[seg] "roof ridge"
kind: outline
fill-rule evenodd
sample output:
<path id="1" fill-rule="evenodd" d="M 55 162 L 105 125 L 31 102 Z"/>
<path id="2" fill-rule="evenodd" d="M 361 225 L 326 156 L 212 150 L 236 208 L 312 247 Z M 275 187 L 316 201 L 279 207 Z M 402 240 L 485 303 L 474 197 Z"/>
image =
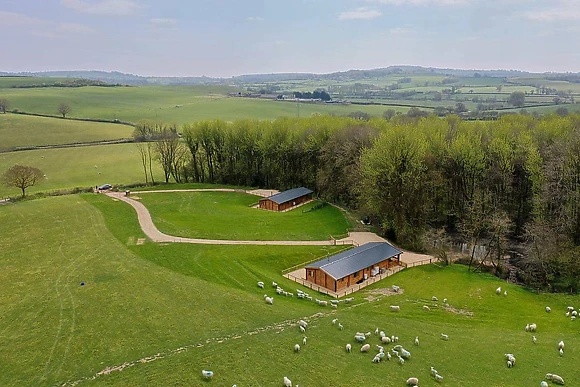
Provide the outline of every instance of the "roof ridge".
<path id="1" fill-rule="evenodd" d="M 367 247 L 362 249 L 361 249 L 353 254 L 346 255 L 343 257 L 334 261 L 326 263 L 325 264 L 320 266 L 321 269 L 328 265 L 337 263 L 338 262 L 342 261 L 342 260 L 351 258 L 357 255 L 377 246 L 376 244 L 383 244 L 381 243 L 389 244 L 386 242 L 369 242 L 359 247 Z M 367 246 L 369 245 L 374 245 L 372 246 Z"/>

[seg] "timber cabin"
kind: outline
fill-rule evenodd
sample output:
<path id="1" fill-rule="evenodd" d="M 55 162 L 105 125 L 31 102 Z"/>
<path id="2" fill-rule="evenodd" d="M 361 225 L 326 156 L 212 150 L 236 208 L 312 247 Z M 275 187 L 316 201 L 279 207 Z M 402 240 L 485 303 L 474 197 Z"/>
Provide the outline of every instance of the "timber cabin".
<path id="1" fill-rule="evenodd" d="M 369 278 L 385 272 L 388 268 L 400 265 L 400 257 L 402 252 L 388 243 L 384 242 L 371 242 L 341 253 L 340 253 L 310 264 L 305 267 L 306 271 L 306 280 L 335 292 L 362 282 Z"/>
<path id="2" fill-rule="evenodd" d="M 281 212 L 290 208 L 311 200 L 313 191 L 303 187 L 300 187 L 281 192 L 277 194 L 259 200 L 259 208 L 268 210 Z"/>

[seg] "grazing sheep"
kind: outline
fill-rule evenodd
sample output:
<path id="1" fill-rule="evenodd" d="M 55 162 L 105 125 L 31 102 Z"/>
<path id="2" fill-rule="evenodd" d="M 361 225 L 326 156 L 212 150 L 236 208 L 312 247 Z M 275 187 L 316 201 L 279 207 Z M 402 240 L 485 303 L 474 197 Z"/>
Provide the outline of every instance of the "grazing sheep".
<path id="1" fill-rule="evenodd" d="M 301 333 L 305 333 L 305 328 L 303 326 L 299 326 L 300 331 Z"/>
<path id="2" fill-rule="evenodd" d="M 395 292 L 399 292 L 400 288 L 399 286 L 393 285 L 392 286 L 392 290 Z"/>
<path id="3" fill-rule="evenodd" d="M 264 299 L 267 304 L 272 305 L 273 303 L 273 297 L 269 297 L 266 295 L 264 295 Z"/>
<path id="4" fill-rule="evenodd" d="M 331 304 L 331 307 L 335 309 L 337 309 L 337 304 Z"/>
<path id="5" fill-rule="evenodd" d="M 294 349 L 295 352 L 299 352 L 300 350 L 300 346 L 299 344 L 295 344 Z"/>
<path id="6" fill-rule="evenodd" d="M 507 296 L 507 291 L 504 291 L 503 295 L 506 296 Z"/>
<path id="7" fill-rule="evenodd" d="M 435 296 L 432 296 L 432 301 L 433 301 L 437 302 L 438 300 L 439 299 Z"/>
<path id="8" fill-rule="evenodd" d="M 513 367 L 513 361 L 512 363 L 509 359 L 507 362 L 507 367 L 509 368 Z"/>
<path id="9" fill-rule="evenodd" d="M 399 356 L 398 359 L 398 361 L 400 365 L 404 365 L 405 361 L 402 357 Z"/>
<path id="10" fill-rule="evenodd" d="M 344 327 L 340 322 L 338 325 L 338 327 L 341 331 L 345 328 Z"/>
<path id="11" fill-rule="evenodd" d="M 564 355 L 563 349 L 560 348 L 559 351 L 559 355 L 562 356 Z"/>
<path id="12" fill-rule="evenodd" d="M 272 286 L 275 288 L 279 287 L 277 286 L 279 285 L 275 282 L 272 282 Z"/>
<path id="13" fill-rule="evenodd" d="M 362 346 L 360 351 L 363 352 L 368 352 L 370 348 L 370 344 L 366 344 Z"/>
<path id="14" fill-rule="evenodd" d="M 373 363 L 379 363 L 381 359 L 378 355 L 375 355 L 373 359 L 372 360 Z"/>
<path id="15" fill-rule="evenodd" d="M 412 386 L 417 386 L 419 383 L 418 378 L 414 377 L 411 377 L 407 379 L 406 384 Z"/>
<path id="16" fill-rule="evenodd" d="M 567 317 L 569 317 L 570 316 L 570 312 L 566 312 L 565 315 Z"/>
<path id="17" fill-rule="evenodd" d="M 282 294 L 283 290 L 284 289 L 282 289 L 278 287 L 277 289 L 276 287 L 276 292 L 278 295 Z"/>
<path id="18" fill-rule="evenodd" d="M 576 316 L 571 316 L 571 320 L 574 321 L 576 318 Z"/>
<path id="19" fill-rule="evenodd" d="M 530 331 L 530 324 L 526 324 L 525 331 L 528 332 Z"/>
<path id="20" fill-rule="evenodd" d="M 434 376 L 439 373 L 438 372 L 438 371 L 431 366 L 430 368 L 430 372 L 432 375 L 433 376 Z"/>
<path id="21" fill-rule="evenodd" d="M 403 348 L 401 348 L 401 357 L 406 358 L 404 359 L 409 359 L 411 357 L 411 353 Z"/>
<path id="22" fill-rule="evenodd" d="M 367 338 L 363 335 L 355 335 L 354 337 L 357 342 L 361 342 L 361 343 L 365 341 L 366 339 Z"/>
<path id="23" fill-rule="evenodd" d="M 391 358 L 391 354 L 387 352 L 386 354 L 387 360 L 389 360 L 390 362 Z"/>
<path id="24" fill-rule="evenodd" d="M 286 375 L 283 379 L 284 386 L 287 387 L 292 387 L 292 383 L 288 377 L 287 379 Z"/>
<path id="25" fill-rule="evenodd" d="M 354 297 L 348 297 L 350 298 L 346 298 L 345 301 L 347 303 L 349 303 L 354 300 Z"/>
<path id="26" fill-rule="evenodd" d="M 378 335 L 379 333 L 379 328 L 376 328 L 375 331 L 375 335 Z"/>
<path id="27" fill-rule="evenodd" d="M 537 343 L 537 339 L 536 336 L 534 336 L 533 335 L 532 340 L 535 345 Z"/>
<path id="28" fill-rule="evenodd" d="M 330 303 L 335 305 L 339 303 L 339 301 L 337 300 L 331 300 Z"/>
<path id="29" fill-rule="evenodd" d="M 257 286 L 261 288 L 264 288 L 264 282 L 261 281 L 257 283 Z"/>
<path id="30" fill-rule="evenodd" d="M 447 298 L 444 298 L 443 301 L 444 304 L 447 304 L 448 302 Z"/>
<path id="31" fill-rule="evenodd" d="M 441 375 L 437 374 L 434 375 L 436 381 L 438 382 L 442 382 L 443 381 L 443 377 Z"/>
<path id="32" fill-rule="evenodd" d="M 571 312 L 572 316 L 575 316 L 573 317 L 577 316 L 578 312 L 575 310 L 574 310 Z"/>
<path id="33" fill-rule="evenodd" d="M 399 340 L 398 336 L 395 336 L 394 338 L 394 342 L 398 342 Z"/>
<path id="34" fill-rule="evenodd" d="M 336 318 L 332 320 L 332 324 L 337 324 L 335 323 L 339 320 Z"/>
<path id="35" fill-rule="evenodd" d="M 380 331 L 379 334 L 379 335 L 381 338 L 386 336 L 385 332 L 384 331 Z"/>
<path id="36" fill-rule="evenodd" d="M 529 327 L 530 331 L 531 332 L 535 332 L 537 327 L 537 326 L 534 322 L 532 325 L 531 323 Z"/>
<path id="37" fill-rule="evenodd" d="M 496 294 L 499 294 L 497 295 L 501 294 L 501 289 L 502 291 L 501 287 L 498 287 L 496 290 Z"/>
<path id="38" fill-rule="evenodd" d="M 508 363 L 508 367 L 510 368 L 515 365 L 516 361 L 516 359 L 513 354 L 505 354 L 505 358 L 507 359 Z"/>
<path id="39" fill-rule="evenodd" d="M 309 325 L 308 324 L 307 322 L 303 320 L 299 320 L 299 325 L 305 328 Z"/>
<path id="40" fill-rule="evenodd" d="M 545 378 L 554 382 L 554 383 L 564 385 L 564 381 L 562 377 L 558 375 L 554 374 L 548 373 Z"/>
<path id="41" fill-rule="evenodd" d="M 328 302 L 323 300 L 318 300 L 317 304 L 318 303 L 321 306 L 327 306 Z"/>
<path id="42" fill-rule="evenodd" d="M 544 381 L 542 381 L 540 385 L 540 387 L 548 387 L 548 383 Z"/>
<path id="43" fill-rule="evenodd" d="M 391 341 L 394 342 L 395 342 L 395 337 L 393 334 L 391 337 Z"/>
<path id="44" fill-rule="evenodd" d="M 419 340 L 417 336 L 414 341 L 414 343 L 417 347 L 419 344 Z"/>
<path id="45" fill-rule="evenodd" d="M 563 341 L 560 341 L 558 344 L 558 348 L 560 349 L 564 349 L 565 345 Z"/>
<path id="46" fill-rule="evenodd" d="M 307 338 L 305 335 L 303 338 L 303 345 L 306 345 L 307 339 Z"/>
<path id="47" fill-rule="evenodd" d="M 364 337 L 368 337 L 367 338 L 371 336 L 371 332 L 367 332 L 364 334 L 366 336 Z"/>
<path id="48" fill-rule="evenodd" d="M 350 353 L 351 351 L 351 344 L 346 344 L 345 349 L 347 350 L 345 351 Z"/>
<path id="49" fill-rule="evenodd" d="M 205 378 L 209 379 L 213 378 L 214 374 L 213 371 L 206 370 L 202 370 L 202 376 L 206 377 Z"/>
<path id="50" fill-rule="evenodd" d="M 449 335 L 445 334 L 441 333 L 441 336 L 442 340 L 443 340 L 447 341 L 449 337 L 447 336 Z"/>
<path id="51" fill-rule="evenodd" d="M 546 306 L 545 309 L 547 313 L 550 313 L 551 312 L 551 308 L 548 306 Z"/>
<path id="52" fill-rule="evenodd" d="M 377 345 L 375 346 L 379 349 L 379 353 L 384 353 L 384 347 Z"/>
<path id="53" fill-rule="evenodd" d="M 430 310 L 429 306 L 425 305 L 423 305 L 423 310 L 427 311 L 431 311 Z"/>
<path id="54" fill-rule="evenodd" d="M 387 336 L 385 336 L 381 338 L 381 342 L 387 344 L 391 342 L 391 338 Z"/>
<path id="55" fill-rule="evenodd" d="M 390 307 L 391 311 L 396 312 L 400 311 L 400 306 L 396 305 L 391 305 Z"/>
<path id="56" fill-rule="evenodd" d="M 575 308 L 571 306 L 568 306 L 567 309 L 569 312 L 573 311 Z"/>

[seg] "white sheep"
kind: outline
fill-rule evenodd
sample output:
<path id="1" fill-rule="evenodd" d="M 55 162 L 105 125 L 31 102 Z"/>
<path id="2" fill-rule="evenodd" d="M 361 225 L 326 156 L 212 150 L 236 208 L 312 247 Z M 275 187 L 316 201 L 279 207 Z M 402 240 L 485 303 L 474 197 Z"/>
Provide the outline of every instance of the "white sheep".
<path id="1" fill-rule="evenodd" d="M 535 332 L 537 328 L 537 325 L 534 323 L 532 323 L 531 325 L 530 323 L 529 330 L 530 328 L 530 332 Z"/>
<path id="2" fill-rule="evenodd" d="M 346 298 L 345 301 L 347 303 L 349 303 L 354 300 L 354 297 L 348 297 L 350 298 Z"/>
<path id="3" fill-rule="evenodd" d="M 272 282 L 272 286 L 275 288 L 279 287 L 277 286 L 279 285 L 275 282 Z"/>
<path id="4" fill-rule="evenodd" d="M 429 306 L 425 305 L 423 305 L 423 310 L 427 311 L 431 311 L 430 310 Z"/>
<path id="5" fill-rule="evenodd" d="M 534 336 L 533 335 L 532 340 L 535 345 L 537 343 L 537 339 L 536 336 Z"/>
<path id="6" fill-rule="evenodd" d="M 407 379 L 406 384 L 412 386 L 416 386 L 420 383 L 419 382 L 418 378 L 415 377 L 411 377 Z"/>
<path id="7" fill-rule="evenodd" d="M 417 336 L 414 341 L 414 343 L 417 347 L 419 344 L 419 340 Z"/>
<path id="8" fill-rule="evenodd" d="M 564 355 L 563 349 L 560 348 L 559 351 L 559 355 L 562 356 Z"/>
<path id="9" fill-rule="evenodd" d="M 513 362 L 509 360 L 507 362 L 507 367 L 509 368 L 513 367 Z"/>
<path id="10" fill-rule="evenodd" d="M 400 365 L 404 365 L 405 361 L 402 357 L 399 356 L 398 359 L 398 361 Z"/>
<path id="11" fill-rule="evenodd" d="M 434 375 L 436 381 L 438 382 L 442 382 L 443 381 L 443 377 L 441 375 L 437 374 Z"/>
<path id="12" fill-rule="evenodd" d="M 392 290 L 395 292 L 399 292 L 400 289 L 399 286 L 395 285 L 392 285 Z"/>
<path id="13" fill-rule="evenodd" d="M 363 352 L 368 352 L 370 348 L 370 344 L 366 344 L 362 346 L 360 351 Z"/>
<path id="14" fill-rule="evenodd" d="M 332 324 L 337 324 L 335 323 L 339 320 L 336 318 L 332 320 Z"/>
<path id="15" fill-rule="evenodd" d="M 381 338 L 386 336 L 385 332 L 384 331 L 380 331 L 379 334 L 379 335 Z"/>
<path id="16" fill-rule="evenodd" d="M 299 326 L 299 329 L 301 333 L 305 333 L 306 329 L 302 326 Z"/>
<path id="17" fill-rule="evenodd" d="M 437 375 L 438 373 L 438 371 L 431 366 L 430 368 L 430 372 L 432 375 L 433 376 Z"/>
<path id="18" fill-rule="evenodd" d="M 391 338 L 387 336 L 385 336 L 381 338 L 381 342 L 387 344 L 391 342 Z"/>
<path id="19" fill-rule="evenodd" d="M 305 335 L 303 338 L 303 345 L 306 345 L 307 339 L 307 338 Z"/>
<path id="20" fill-rule="evenodd" d="M 576 316 L 571 316 L 571 320 L 574 321 L 576 318 Z"/>
<path id="21" fill-rule="evenodd" d="M 273 303 L 273 297 L 269 297 L 266 295 L 264 295 L 264 299 L 267 304 L 272 305 Z"/>
<path id="22" fill-rule="evenodd" d="M 284 386 L 287 387 L 292 387 L 292 383 L 288 377 L 287 379 L 286 375 L 283 379 Z"/>
<path id="23" fill-rule="evenodd" d="M 411 357 L 411 353 L 403 348 L 401 348 L 401 354 L 400 356 L 406 359 L 409 359 Z"/>
<path id="24" fill-rule="evenodd" d="M 330 303 L 336 305 L 340 302 L 337 300 L 331 300 Z"/>
<path id="25" fill-rule="evenodd" d="M 446 342 L 449 338 L 447 334 L 441 333 L 441 337 L 443 341 L 444 339 Z"/>
<path id="26" fill-rule="evenodd" d="M 572 316 L 577 316 L 578 312 L 575 310 L 574 310 L 571 312 Z"/>
<path id="27" fill-rule="evenodd" d="M 546 381 L 542 381 L 540 385 L 540 387 L 548 387 L 548 383 Z"/>
<path id="28" fill-rule="evenodd" d="M 558 344 L 558 348 L 560 349 L 564 349 L 565 345 L 563 341 L 560 341 Z"/>
<path id="29" fill-rule="evenodd" d="M 303 320 L 299 320 L 299 325 L 305 328 L 309 325 L 308 324 L 307 322 Z"/>
<path id="30" fill-rule="evenodd" d="M 395 337 L 393 334 L 391 337 L 391 341 L 394 342 L 395 342 Z"/>
<path id="31" fill-rule="evenodd" d="M 379 333 L 379 328 L 376 328 L 375 331 L 375 335 L 378 335 Z"/>
<path id="32" fill-rule="evenodd" d="M 439 299 L 435 296 L 432 296 L 431 300 L 435 302 L 439 301 L 437 300 Z"/>
<path id="33" fill-rule="evenodd" d="M 327 306 L 328 302 L 326 301 L 321 301 L 319 300 L 318 304 L 322 306 Z"/>
<path id="34" fill-rule="evenodd" d="M 349 352 L 350 354 L 351 350 L 351 344 L 346 344 L 345 348 L 346 352 Z"/>
<path id="35" fill-rule="evenodd" d="M 331 304 L 330 306 L 335 309 L 337 309 L 337 306 L 339 305 L 335 304 Z"/>
<path id="36" fill-rule="evenodd" d="M 391 311 L 396 312 L 400 311 L 400 306 L 396 305 L 391 305 L 390 307 Z"/>
<path id="37" fill-rule="evenodd" d="M 399 341 L 399 337 L 397 336 L 394 337 L 394 342 L 398 342 Z"/>
<path id="38" fill-rule="evenodd" d="M 357 342 L 361 342 L 361 343 L 365 341 L 366 339 L 367 338 L 363 335 L 355 335 L 354 337 Z"/>
<path id="39" fill-rule="evenodd" d="M 344 328 L 343 324 L 339 323 L 338 326 L 338 328 L 342 331 Z"/>
<path id="40" fill-rule="evenodd" d="M 364 337 L 368 337 L 367 338 L 371 336 L 371 332 L 367 332 L 364 334 L 366 336 Z"/>
<path id="41" fill-rule="evenodd" d="M 550 313 L 551 312 L 551 308 L 548 306 L 546 306 L 545 309 L 547 313 Z"/>
<path id="42" fill-rule="evenodd" d="M 202 370 L 202 374 L 205 378 L 209 379 L 213 378 L 214 375 L 213 371 L 206 370 Z"/>
<path id="43" fill-rule="evenodd" d="M 525 331 L 528 332 L 530 331 L 530 324 L 526 324 Z"/>
<path id="44" fill-rule="evenodd" d="M 554 382 L 554 383 L 564 385 L 564 381 L 562 377 L 558 375 L 554 374 L 548 373 L 545 378 Z"/>
<path id="45" fill-rule="evenodd" d="M 504 291 L 503 295 L 506 296 L 507 296 L 507 291 Z"/>
<path id="46" fill-rule="evenodd" d="M 568 306 L 567 309 L 569 312 L 573 311 L 575 308 L 571 306 Z"/>
<path id="47" fill-rule="evenodd" d="M 300 350 L 300 346 L 299 344 L 295 344 L 294 349 L 295 352 L 299 352 Z"/>
<path id="48" fill-rule="evenodd" d="M 448 299 L 446 298 L 444 298 L 443 301 L 444 304 L 447 304 L 448 303 Z"/>
<path id="49" fill-rule="evenodd" d="M 499 294 L 497 295 L 501 294 L 502 289 L 500 288 L 502 287 L 498 287 L 496 290 L 496 294 Z"/>
<path id="50" fill-rule="evenodd" d="M 391 358 L 391 354 L 387 352 L 386 355 L 387 358 L 390 362 Z"/>
<path id="51" fill-rule="evenodd" d="M 258 287 L 263 288 L 264 288 L 264 282 L 260 281 L 257 283 L 257 285 Z"/>
<path id="52" fill-rule="evenodd" d="M 373 359 L 372 360 L 373 363 L 379 363 L 381 359 L 378 355 L 375 355 Z"/>
<path id="53" fill-rule="evenodd" d="M 567 317 L 569 317 L 570 316 L 570 312 L 566 312 L 565 315 Z"/>

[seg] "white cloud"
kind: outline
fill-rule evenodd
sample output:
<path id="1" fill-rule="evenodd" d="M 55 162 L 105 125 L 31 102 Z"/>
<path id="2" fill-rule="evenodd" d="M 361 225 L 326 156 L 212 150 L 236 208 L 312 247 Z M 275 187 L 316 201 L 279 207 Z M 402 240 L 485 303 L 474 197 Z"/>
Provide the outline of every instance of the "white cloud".
<path id="1" fill-rule="evenodd" d="M 479 0 L 366 0 L 367 2 L 398 6 L 405 5 L 412 5 L 416 6 L 425 5 L 448 6 L 463 5 L 476 3 Z"/>
<path id="2" fill-rule="evenodd" d="M 265 20 L 261 17 L 257 16 L 251 16 L 246 18 L 247 21 L 253 21 L 260 22 L 258 21 L 263 21 Z"/>
<path id="3" fill-rule="evenodd" d="M 0 11 L 0 27 L 21 26 L 43 25 L 48 24 L 48 22 L 40 19 L 33 18 L 23 14 L 17 13 Z"/>
<path id="4" fill-rule="evenodd" d="M 68 8 L 69 8 L 81 13 L 104 15 L 128 15 L 134 13 L 144 7 L 133 0 L 108 0 L 90 1 L 80 0 L 61 0 L 61 4 Z"/>
<path id="5" fill-rule="evenodd" d="M 364 20 L 376 18 L 381 16 L 382 12 L 376 10 L 372 10 L 365 7 L 361 7 L 351 11 L 342 12 L 337 19 L 342 20 Z"/>
<path id="6" fill-rule="evenodd" d="M 71 35 L 90 34 L 96 31 L 85 25 L 77 23 L 56 23 L 52 21 L 45 20 L 31 17 L 23 14 L 17 13 L 0 11 L 0 28 L 3 27 L 20 28 L 24 27 L 24 31 L 34 36 L 53 38 L 61 38 L 70 37 Z"/>
<path id="7" fill-rule="evenodd" d="M 541 10 L 528 11 L 523 14 L 524 17 L 530 20 L 540 22 L 570 21 L 576 21 L 580 20 L 580 3 L 573 8 L 563 7 Z"/>
<path id="8" fill-rule="evenodd" d="M 158 28 L 172 28 L 176 27 L 177 23 L 177 19 L 167 18 L 152 18 L 151 20 L 150 18 L 150 23 L 153 27 Z"/>
<path id="9" fill-rule="evenodd" d="M 95 30 L 87 26 L 81 24 L 75 23 L 62 23 L 58 25 L 57 24 L 56 29 L 57 31 L 62 33 L 77 34 L 90 34 L 95 33 Z"/>

